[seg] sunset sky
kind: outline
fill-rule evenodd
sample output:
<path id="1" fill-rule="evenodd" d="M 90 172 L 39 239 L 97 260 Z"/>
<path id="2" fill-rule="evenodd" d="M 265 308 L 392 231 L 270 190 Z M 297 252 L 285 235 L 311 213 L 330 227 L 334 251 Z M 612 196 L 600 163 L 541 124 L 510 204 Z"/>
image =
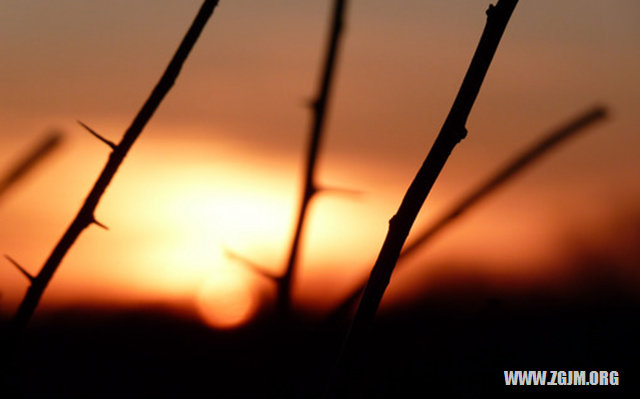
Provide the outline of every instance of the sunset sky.
<path id="1" fill-rule="evenodd" d="M 243 318 L 256 310 L 273 292 L 271 284 L 225 255 L 226 247 L 278 273 L 283 269 L 297 210 L 310 115 L 306 105 L 315 92 L 328 28 L 331 1 L 221 1 L 173 88 L 132 149 L 98 207 L 97 216 L 111 231 L 90 227 L 70 251 L 43 298 L 42 307 L 89 302 L 122 303 L 157 301 L 196 304 L 207 317 Z M 388 299 L 407 300 L 413 293 L 429 288 L 430 279 L 445 262 L 493 265 L 472 272 L 524 282 L 550 273 L 542 266 L 556 264 L 566 256 L 570 241 L 600 242 L 611 219 L 638 212 L 640 159 L 640 50 L 640 4 L 636 0 L 522 1 L 517 5 L 468 121 L 469 134 L 454 152 L 423 209 L 417 228 L 425 225 L 512 156 L 545 133 L 593 105 L 605 104 L 612 116 L 545 159 L 451 227 L 392 281 Z M 487 1 L 358 1 L 350 3 L 318 172 L 322 184 L 361 191 L 359 195 L 321 194 L 312 204 L 294 295 L 296 307 L 328 310 L 369 270 L 385 235 L 388 222 L 444 121 L 484 27 Z M 117 142 L 162 73 L 200 5 L 201 1 L 115 0 L 104 2 L 34 0 L 0 4 L 0 176 L 51 129 L 63 130 L 66 139 L 61 148 L 0 201 L 0 253 L 10 254 L 35 275 L 74 215 L 107 159 L 108 149 L 75 123 L 78 119 Z M 13 313 L 26 288 L 26 280 L 5 260 L 0 268 L 0 313 Z"/>

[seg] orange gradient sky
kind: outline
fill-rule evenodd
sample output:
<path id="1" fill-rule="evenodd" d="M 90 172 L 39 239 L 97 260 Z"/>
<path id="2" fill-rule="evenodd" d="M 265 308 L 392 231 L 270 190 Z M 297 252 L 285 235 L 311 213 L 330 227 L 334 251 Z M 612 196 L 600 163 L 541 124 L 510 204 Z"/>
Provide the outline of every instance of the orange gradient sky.
<path id="1" fill-rule="evenodd" d="M 201 313 L 213 321 L 216 306 L 230 314 L 226 320 L 239 320 L 259 310 L 263 299 L 273 294 L 273 286 L 223 254 L 226 247 L 278 272 L 283 267 L 296 213 L 310 113 L 304 105 L 314 93 L 327 31 L 330 1 L 221 1 L 176 83 L 123 164 L 96 212 L 111 231 L 89 228 L 70 251 L 44 297 L 43 306 L 84 302 L 185 301 L 200 304 Z M 606 220 L 634 206 L 639 197 L 640 55 L 638 51 L 640 4 L 636 1 L 538 1 L 523 1 L 517 6 L 468 122 L 469 135 L 454 152 L 428 200 L 418 225 L 423 225 L 537 137 L 597 102 L 611 109 L 612 118 L 542 161 L 445 233 L 392 282 L 388 298 L 402 299 L 405 293 L 427 288 L 431 271 L 425 261 L 477 261 L 495 266 L 484 274 L 527 278 L 547 272 L 539 268 L 564 256 L 560 237 L 572 231 L 596 237 Z M 320 195 L 312 205 L 294 296 L 298 307 L 328 309 L 370 268 L 385 235 L 387 224 L 446 116 L 483 29 L 488 1 L 402 1 L 386 2 L 353 1 L 350 6 L 318 174 L 324 184 L 363 191 L 359 196 Z M 36 273 L 82 202 L 107 157 L 107 148 L 84 132 L 75 122 L 76 118 L 117 142 L 157 80 L 200 5 L 200 1 L 91 1 L 0 2 L 0 174 L 52 126 L 66 132 L 65 146 L 0 202 L 0 249 Z M 11 313 L 27 287 L 23 277 L 8 264 L 0 268 L 0 312 Z M 238 303 L 219 299 L 236 295 Z"/>

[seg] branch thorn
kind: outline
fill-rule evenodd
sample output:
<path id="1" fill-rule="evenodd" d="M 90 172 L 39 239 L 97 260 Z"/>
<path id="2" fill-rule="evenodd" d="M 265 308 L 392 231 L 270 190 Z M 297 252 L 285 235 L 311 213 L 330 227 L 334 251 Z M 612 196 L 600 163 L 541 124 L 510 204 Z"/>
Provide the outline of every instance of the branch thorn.
<path id="1" fill-rule="evenodd" d="M 26 269 L 22 267 L 19 263 L 9 256 L 5 254 L 4 257 L 18 269 L 32 284 L 36 278 L 30 274 Z"/>
<path id="2" fill-rule="evenodd" d="M 101 135 L 79 120 L 77 120 L 77 123 L 81 125 L 84 128 L 91 134 L 98 139 L 109 146 L 112 150 L 116 150 L 116 144 L 109 140 L 105 138 Z"/>
<path id="3" fill-rule="evenodd" d="M 317 189 L 318 192 L 331 192 L 353 196 L 361 196 L 365 193 L 361 192 L 363 191 L 351 189 L 338 187 L 326 186 L 322 186 Z"/>
<path id="4" fill-rule="evenodd" d="M 109 227 L 100 222 L 93 217 L 91 223 L 92 223 L 106 230 L 109 230 Z"/>
<path id="5" fill-rule="evenodd" d="M 237 260 L 243 265 L 248 268 L 252 271 L 272 281 L 277 282 L 282 278 L 274 273 L 268 271 L 261 265 L 257 263 L 252 261 L 245 257 L 231 250 L 226 247 L 223 247 L 224 252 L 227 257 L 231 259 Z"/>

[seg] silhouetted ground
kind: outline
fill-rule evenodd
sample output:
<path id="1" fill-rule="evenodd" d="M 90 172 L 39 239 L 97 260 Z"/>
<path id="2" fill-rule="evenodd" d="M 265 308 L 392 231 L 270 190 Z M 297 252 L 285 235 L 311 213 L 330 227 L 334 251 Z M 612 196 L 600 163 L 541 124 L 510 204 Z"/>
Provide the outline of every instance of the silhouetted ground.
<path id="1" fill-rule="evenodd" d="M 468 282 L 427 297 L 410 308 L 380 317 L 371 335 L 371 352 L 365 354 L 353 373 L 351 397 L 438 397 L 434 393 L 445 393 L 450 397 L 477 397 L 483 394 L 534 392 L 546 396 L 550 393 L 593 393 L 638 395 L 640 382 L 638 362 L 640 351 L 639 301 L 613 287 L 581 294 L 580 298 L 553 298 L 542 293 L 487 299 L 488 293 Z M 300 321 L 283 328 L 264 320 L 235 331 L 214 331 L 203 325 L 196 319 L 161 306 L 126 310 L 70 309 L 52 313 L 30 326 L 16 365 L 6 377 L 15 393 L 27 398 L 75 397 L 98 398 L 205 397 L 317 397 L 321 393 L 342 341 L 346 325 L 327 327 Z M 503 370 L 616 370 L 620 372 L 620 385 L 611 387 L 505 387 Z"/>

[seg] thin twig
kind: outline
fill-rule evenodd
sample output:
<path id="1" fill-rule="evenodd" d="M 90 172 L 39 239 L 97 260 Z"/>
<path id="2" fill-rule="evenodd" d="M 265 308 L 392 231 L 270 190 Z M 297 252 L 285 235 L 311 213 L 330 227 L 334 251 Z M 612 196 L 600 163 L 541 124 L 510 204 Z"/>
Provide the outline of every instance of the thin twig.
<path id="1" fill-rule="evenodd" d="M 306 164 L 305 178 L 301 202 L 291 245 L 284 273 L 279 281 L 276 306 L 278 313 L 282 316 L 287 315 L 290 310 L 291 304 L 292 284 L 295 274 L 300 242 L 309 204 L 314 195 L 318 193 L 319 188 L 315 179 L 315 171 L 317 156 L 319 151 L 328 103 L 330 95 L 332 79 L 338 54 L 340 40 L 344 25 L 344 17 L 347 0 L 336 0 L 334 3 L 332 25 L 322 76 L 317 96 L 311 103 L 313 114 Z"/>
<path id="2" fill-rule="evenodd" d="M 33 281 L 20 305 L 12 323 L 14 332 L 16 337 L 23 331 L 38 305 L 44 291 L 64 257 L 83 230 L 93 223 L 97 224 L 94 214 L 96 208 L 102 196 L 129 150 L 166 95 L 173 85 L 185 61 L 217 4 L 219 0 L 205 0 L 198 13 L 165 71 L 157 84 L 119 143 L 112 151 L 106 164 L 77 214 L 72 222 Z"/>
<path id="3" fill-rule="evenodd" d="M 372 271 L 355 316 L 348 333 L 339 359 L 328 387 L 327 395 L 331 396 L 342 394 L 346 384 L 348 371 L 356 357 L 366 336 L 366 332 L 371 325 L 409 232 L 427 196 L 453 149 L 467 134 L 465 125 L 482 83 L 510 17 L 518 0 L 499 0 L 496 6 L 490 6 L 487 12 L 487 21 L 479 43 L 453 105 L 428 155 L 408 189 L 398 210 L 389 222 L 389 230 Z"/>
<path id="4" fill-rule="evenodd" d="M 561 144 L 567 142 L 569 138 L 574 137 L 579 133 L 586 131 L 588 127 L 606 117 L 606 107 L 596 106 L 546 135 L 540 140 L 530 146 L 523 152 L 508 162 L 496 173 L 460 200 L 448 211 L 440 217 L 432 224 L 421 232 L 408 244 L 402 250 L 396 269 L 407 263 L 403 262 L 419 249 L 425 246 L 430 240 L 461 215 L 516 176 L 528 166 L 530 166 Z M 363 292 L 366 285 L 366 280 L 357 286 L 350 293 L 331 314 L 327 320 L 334 321 L 340 320 L 350 313 Z"/>
<path id="5" fill-rule="evenodd" d="M 63 140 L 63 135 L 58 132 L 52 132 L 45 137 L 39 142 L 23 157 L 14 164 L 5 175 L 0 178 L 0 198 L 17 182 L 22 178 L 46 157 L 59 147 Z"/>

